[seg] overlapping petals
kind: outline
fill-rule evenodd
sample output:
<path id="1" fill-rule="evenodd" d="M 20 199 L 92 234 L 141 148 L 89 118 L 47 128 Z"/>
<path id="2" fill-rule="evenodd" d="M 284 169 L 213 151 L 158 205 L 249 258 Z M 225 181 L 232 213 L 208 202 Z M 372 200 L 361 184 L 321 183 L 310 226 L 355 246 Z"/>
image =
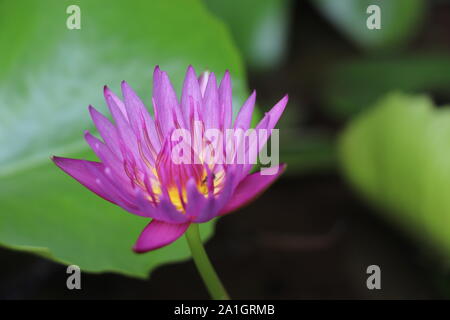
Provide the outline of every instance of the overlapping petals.
<path id="1" fill-rule="evenodd" d="M 121 86 L 123 101 L 105 86 L 103 94 L 113 119 L 113 123 L 90 105 L 89 112 L 102 141 L 86 131 L 85 139 L 101 162 L 53 157 L 54 162 L 64 171 L 94 193 L 134 214 L 153 219 L 142 232 L 133 248 L 137 252 L 145 252 L 170 244 L 184 234 L 191 223 L 201 223 L 235 210 L 248 203 L 265 190 L 284 171 L 284 165 L 278 166 L 277 174 L 264 176 L 258 173 L 249 174 L 254 162 L 243 164 L 207 163 L 200 154 L 193 152 L 192 156 L 198 160 L 194 163 L 174 163 L 172 157 L 174 146 L 171 136 L 175 129 L 183 129 L 192 134 L 198 134 L 197 122 L 203 124 L 200 130 L 217 129 L 222 132 L 227 129 L 249 129 L 257 93 L 252 93 L 242 107 L 233 123 L 232 117 L 231 77 L 227 71 L 218 87 L 214 73 L 204 73 L 199 80 L 191 65 L 187 71 L 182 93 L 179 101 L 167 74 L 156 66 L 153 76 L 153 101 L 154 118 L 150 114 L 142 101 L 125 81 Z M 265 115 L 256 128 L 271 132 L 284 110 L 288 100 L 286 95 Z M 220 151 L 226 156 L 228 151 L 224 148 Z"/>

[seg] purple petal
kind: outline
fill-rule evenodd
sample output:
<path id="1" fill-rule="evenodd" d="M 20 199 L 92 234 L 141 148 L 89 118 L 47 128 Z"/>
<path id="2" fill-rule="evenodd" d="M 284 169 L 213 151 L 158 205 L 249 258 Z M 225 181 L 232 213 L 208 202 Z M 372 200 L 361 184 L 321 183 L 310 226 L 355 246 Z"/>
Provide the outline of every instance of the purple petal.
<path id="1" fill-rule="evenodd" d="M 233 113 L 232 108 L 232 88 L 231 79 L 228 69 L 224 75 L 219 88 L 219 98 L 222 111 L 222 115 L 223 125 L 224 128 L 231 128 L 232 118 Z"/>
<path id="2" fill-rule="evenodd" d="M 277 174 L 271 175 L 261 175 L 260 172 L 257 172 L 248 176 L 242 180 L 235 190 L 230 201 L 226 205 L 220 212 L 221 215 L 226 214 L 235 210 L 249 203 L 255 199 L 259 195 L 267 189 L 279 176 L 284 170 L 286 166 L 285 164 L 281 164 L 278 168 Z"/>
<path id="3" fill-rule="evenodd" d="M 235 171 L 238 177 L 246 177 L 251 169 L 256 163 L 257 157 L 262 147 L 260 145 L 258 149 L 258 142 L 261 140 L 258 137 L 259 133 L 258 130 L 262 129 L 266 130 L 270 122 L 270 115 L 266 115 L 260 122 L 255 129 L 256 133 L 255 135 L 250 135 L 248 139 L 245 138 L 245 135 L 234 140 L 236 148 L 234 152 L 234 161 L 239 162 L 239 157 L 243 151 L 245 163 L 239 163 L 233 166 Z M 236 179 L 236 183 L 240 182 L 240 178 Z M 266 140 L 268 135 L 269 137 L 270 132 L 266 136 Z M 230 153 L 232 156 L 233 152 Z"/>
<path id="4" fill-rule="evenodd" d="M 204 116 L 203 119 L 204 119 L 206 128 L 211 128 L 220 129 L 219 125 L 221 121 L 221 108 L 219 104 L 219 98 L 218 94 L 216 78 L 213 72 L 209 76 L 208 81 L 203 100 L 203 109 L 202 111 Z"/>
<path id="5" fill-rule="evenodd" d="M 160 142 L 156 131 L 155 124 L 146 107 L 142 101 L 128 84 L 124 80 L 121 86 L 123 95 L 124 97 L 125 105 L 131 127 L 139 141 L 140 152 L 143 152 L 145 157 L 153 164 L 157 153 L 160 148 Z"/>
<path id="6" fill-rule="evenodd" d="M 190 220 L 195 220 L 197 216 L 201 213 L 206 205 L 208 200 L 204 195 L 200 193 L 197 187 L 197 184 L 194 178 L 190 178 L 186 184 L 187 202 L 186 215 Z"/>
<path id="7" fill-rule="evenodd" d="M 270 121 L 267 127 L 268 131 L 274 128 L 282 114 L 283 113 L 288 101 L 288 95 L 285 95 L 270 111 L 266 113 L 265 117 L 259 122 L 261 123 L 264 119 L 266 117 L 270 117 Z"/>
<path id="8" fill-rule="evenodd" d="M 174 120 L 177 120 L 181 126 L 183 122 L 179 109 L 177 97 L 172 85 L 166 72 L 161 71 L 157 66 L 154 71 L 153 82 L 153 98 L 154 104 L 155 120 L 162 136 L 165 137 L 175 126 Z"/>
<path id="9" fill-rule="evenodd" d="M 97 156 L 105 166 L 111 168 L 114 174 L 124 179 L 126 178 L 125 171 L 124 173 L 123 165 L 119 158 L 112 152 L 108 146 L 103 143 L 98 139 L 92 135 L 87 131 L 85 133 L 85 139 L 92 149 Z"/>
<path id="10" fill-rule="evenodd" d="M 137 138 L 131 127 L 129 122 L 126 119 L 124 115 L 121 111 L 115 100 L 111 91 L 106 85 L 104 88 L 104 95 L 111 113 L 114 119 L 120 138 L 124 142 L 120 147 L 125 149 L 124 152 L 131 153 L 135 160 L 140 158 L 140 154 L 138 145 Z M 139 165 L 140 161 L 135 162 Z"/>
<path id="11" fill-rule="evenodd" d="M 56 157 L 51 158 L 57 166 L 84 186 L 99 196 L 117 205 L 116 199 L 113 198 L 115 197 L 106 191 L 102 186 L 100 179 L 97 174 L 92 174 L 97 172 L 102 173 L 105 167 L 102 163 L 101 163 L 84 160 Z"/>
<path id="12" fill-rule="evenodd" d="M 136 204 L 139 209 L 140 215 L 148 217 L 164 222 L 176 224 L 184 223 L 188 221 L 187 217 L 183 214 L 175 209 L 172 203 L 167 199 L 160 196 L 160 200 L 157 205 L 153 205 L 142 191 L 138 191 L 136 198 Z"/>
<path id="13" fill-rule="evenodd" d="M 247 158 L 250 159 L 249 163 L 244 166 L 242 173 L 247 174 L 252 167 L 256 160 L 257 156 L 264 146 L 271 135 L 272 131 L 283 113 L 288 101 L 288 95 L 286 95 L 268 112 L 267 112 L 263 118 L 258 124 L 255 129 L 256 129 L 258 136 L 259 136 L 258 130 L 262 129 L 268 131 L 264 139 L 256 139 L 258 144 L 258 148 L 250 147 L 250 153 Z M 252 152 L 257 149 L 257 153 Z"/>
<path id="14" fill-rule="evenodd" d="M 197 79 L 194 68 L 189 65 L 183 85 L 182 93 L 181 98 L 181 109 L 184 115 L 185 122 L 188 128 L 190 127 L 190 123 L 191 119 L 199 119 L 199 111 L 201 107 L 202 103 L 202 97 L 198 79 Z"/>
<path id="15" fill-rule="evenodd" d="M 143 215 L 138 211 L 138 207 L 134 203 L 134 198 L 132 194 L 124 181 L 117 176 L 112 174 L 111 170 L 100 163 L 83 160 L 53 157 L 53 161 L 64 171 L 87 188 L 99 196 L 121 207 L 131 213 L 138 215 Z"/>
<path id="16" fill-rule="evenodd" d="M 132 128 L 138 138 L 143 138 L 141 130 L 142 130 L 144 120 L 149 120 L 150 116 L 144 104 L 141 100 L 128 84 L 124 80 L 121 84 L 122 93 L 124 98 L 125 106 L 127 115 Z"/>
<path id="17" fill-rule="evenodd" d="M 233 193 L 234 183 L 234 175 L 229 172 L 226 176 L 226 181 L 224 186 L 219 195 L 215 196 L 211 195 L 206 199 L 206 203 L 201 210 L 197 213 L 197 217 L 192 221 L 200 223 L 206 222 L 216 217 L 223 207 L 229 202 L 231 198 Z"/>
<path id="18" fill-rule="evenodd" d="M 104 86 L 104 92 L 107 91 L 108 91 L 108 95 L 110 96 L 110 100 L 114 102 L 115 106 L 119 109 L 126 121 L 128 121 L 128 117 L 125 105 L 119 97 L 113 92 L 106 87 L 108 86 Z M 106 101 L 108 105 L 109 109 L 111 109 L 111 106 L 109 105 L 108 98 Z"/>
<path id="19" fill-rule="evenodd" d="M 199 81 L 199 84 L 201 92 L 202 98 L 205 94 L 206 88 L 207 86 L 210 73 L 209 71 L 206 71 L 202 73 L 198 81 Z"/>
<path id="20" fill-rule="evenodd" d="M 155 220 L 152 220 L 144 229 L 141 233 L 136 243 L 133 248 L 134 251 L 138 253 L 143 253 L 160 248 L 169 244 L 173 242 L 183 235 L 186 230 L 189 227 L 190 223 L 178 224 L 172 224 Z"/>
<path id="21" fill-rule="evenodd" d="M 239 112 L 235 121 L 234 126 L 235 129 L 239 128 L 245 130 L 246 130 L 250 127 L 256 99 L 256 91 L 253 91 L 252 93 L 241 108 Z"/>
<path id="22" fill-rule="evenodd" d="M 102 114 L 95 109 L 91 106 L 89 106 L 89 111 L 92 119 L 96 127 L 102 138 L 105 143 L 116 156 L 122 161 L 122 155 L 120 145 L 120 137 L 115 126 Z"/>

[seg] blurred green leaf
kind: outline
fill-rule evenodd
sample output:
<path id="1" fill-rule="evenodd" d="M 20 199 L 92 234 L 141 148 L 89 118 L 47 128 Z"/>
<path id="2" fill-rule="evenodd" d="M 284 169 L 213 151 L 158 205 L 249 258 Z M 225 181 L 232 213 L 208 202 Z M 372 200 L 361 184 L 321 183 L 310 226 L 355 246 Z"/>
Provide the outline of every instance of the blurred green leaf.
<path id="1" fill-rule="evenodd" d="M 158 265 L 187 258 L 189 254 L 183 238 L 166 248 L 142 255 L 135 254 L 130 250 L 141 230 L 149 221 L 126 212 L 92 194 L 53 165 L 48 157 L 53 154 L 86 158 L 92 157 L 81 137 L 84 129 L 93 129 L 87 109 L 88 103 L 104 110 L 102 91 L 103 84 L 109 84 L 117 93 L 121 80 L 126 79 L 147 103 L 151 101 L 151 77 L 154 65 L 158 64 L 169 73 L 179 93 L 187 66 L 191 63 L 200 71 L 206 68 L 222 74 L 228 68 L 232 73 L 236 106 L 242 101 L 246 92 L 245 77 L 241 60 L 224 26 L 208 13 L 199 1 L 175 0 L 171 1 L 155 0 L 151 1 L 137 0 L 125 3 L 119 0 L 49 1 L 44 5 L 38 0 L 0 1 L 0 42 L 2 46 L 0 53 L 0 170 L 0 243 L 7 247 L 37 253 L 61 262 L 79 265 L 83 271 L 112 271 L 139 277 L 146 277 L 148 272 Z M 81 30 L 66 29 L 66 8 L 74 3 L 81 8 Z M 203 236 L 208 237 L 212 234 L 213 224 L 203 224 Z"/>
<path id="2" fill-rule="evenodd" d="M 340 138 L 340 156 L 344 173 L 350 182 L 359 192 L 376 205 L 392 220 L 400 224 L 417 236 L 420 240 L 433 243 L 437 247 L 444 250 L 450 257 L 450 108 L 436 109 L 428 98 L 421 96 L 410 96 L 397 93 L 388 96 L 380 101 L 371 109 L 354 120 Z"/>
<path id="3" fill-rule="evenodd" d="M 247 63 L 252 67 L 262 69 L 273 67 L 280 63 L 285 53 L 287 46 L 287 32 L 289 24 L 289 0 L 248 0 L 244 1 L 234 0 L 203 0 L 212 13 L 223 20 L 229 27 Z"/>
<path id="4" fill-rule="evenodd" d="M 323 94 L 325 102 L 331 113 L 341 118 L 350 116 L 375 103 L 377 98 L 394 90 L 400 90 L 412 93 L 427 91 L 450 98 L 450 57 L 441 55 L 420 55 L 407 57 L 386 59 L 375 59 L 352 61 L 340 64 L 333 71 L 325 88 Z"/>
<path id="5" fill-rule="evenodd" d="M 354 42 L 361 47 L 368 49 L 392 49 L 397 48 L 405 44 L 414 34 L 418 28 L 425 11 L 425 1 L 421 0 L 406 0 L 384 1 L 362 0 L 311 0 L 330 21 Z M 378 5 L 381 12 L 381 29 L 369 30 L 366 25 L 367 19 L 370 15 L 366 11 L 370 5 Z"/>

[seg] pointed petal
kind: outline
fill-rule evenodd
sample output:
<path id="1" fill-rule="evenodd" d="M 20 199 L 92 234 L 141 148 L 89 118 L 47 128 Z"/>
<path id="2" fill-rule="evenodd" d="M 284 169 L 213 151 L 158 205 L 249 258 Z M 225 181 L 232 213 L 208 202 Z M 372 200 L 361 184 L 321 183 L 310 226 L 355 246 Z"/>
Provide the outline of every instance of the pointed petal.
<path id="1" fill-rule="evenodd" d="M 254 130 L 255 130 L 254 134 L 251 134 L 247 140 L 244 135 L 241 139 L 237 139 L 236 143 L 237 147 L 237 151 L 234 159 L 239 163 L 234 168 L 238 176 L 242 177 L 246 177 L 251 169 L 257 162 L 257 158 L 260 151 L 270 135 L 271 131 L 267 129 L 269 125 L 270 121 L 270 114 L 266 114 L 266 115 L 260 122 Z M 259 138 L 261 128 L 262 129 L 267 131 L 266 137 L 265 135 L 266 140 Z M 239 157 L 243 151 L 243 154 L 244 163 L 239 161 Z M 241 180 L 240 179 L 236 179 L 236 183 Z M 262 143 L 260 146 L 260 141 Z"/>
<path id="2" fill-rule="evenodd" d="M 257 172 L 248 176 L 241 181 L 234 192 L 231 199 L 221 211 L 220 215 L 226 214 L 235 210 L 251 202 L 259 195 L 265 191 L 281 174 L 284 170 L 286 166 L 285 164 L 281 164 L 278 168 L 277 174 L 271 175 L 261 175 L 260 172 Z"/>
<path id="3" fill-rule="evenodd" d="M 257 141 L 257 148 L 250 147 L 249 151 L 250 153 L 246 159 L 250 159 L 249 163 L 244 166 L 242 173 L 247 174 L 256 162 L 257 157 L 259 153 L 262 149 L 270 137 L 272 132 L 279 119 L 284 111 L 288 101 L 288 95 L 286 95 L 268 112 L 267 112 L 263 118 L 258 124 L 255 129 L 256 129 L 258 137 L 255 142 Z M 267 133 L 264 137 L 264 139 L 259 139 L 260 133 L 257 131 L 261 129 L 266 130 Z"/>
<path id="4" fill-rule="evenodd" d="M 110 167 L 114 173 L 116 175 L 124 179 L 126 178 L 125 171 L 124 173 L 123 165 L 119 158 L 111 151 L 109 147 L 102 142 L 87 131 L 85 133 L 85 139 L 91 148 L 100 160 L 106 167 Z"/>
<path id="5" fill-rule="evenodd" d="M 124 98 L 126 113 L 132 128 L 138 138 L 143 138 L 142 135 L 143 120 L 146 118 L 149 118 L 149 114 L 144 104 L 131 87 L 124 80 L 121 84 L 122 93 Z"/>
<path id="6" fill-rule="evenodd" d="M 172 224 L 155 220 L 152 220 L 144 229 L 140 235 L 136 243 L 133 248 L 134 251 L 138 253 L 143 253 L 160 248 L 169 244 L 173 242 L 183 235 L 186 230 L 189 227 L 190 223 L 178 224 Z"/>
<path id="7" fill-rule="evenodd" d="M 89 111 L 92 119 L 96 127 L 102 138 L 105 143 L 116 156 L 122 161 L 122 156 L 120 148 L 120 137 L 117 131 L 117 129 L 106 117 L 91 106 L 89 106 Z"/>
<path id="8" fill-rule="evenodd" d="M 124 80 L 121 85 L 122 91 L 124 98 L 126 110 L 129 119 L 130 125 L 138 140 L 138 144 L 139 150 L 142 156 L 149 160 L 150 163 L 153 164 L 157 153 L 160 148 L 160 142 L 156 130 L 154 121 L 148 111 L 146 107 L 142 101 L 130 86 Z"/>
<path id="9" fill-rule="evenodd" d="M 165 137 L 175 126 L 174 119 L 182 123 L 183 119 L 180 119 L 181 115 L 179 111 L 178 100 L 172 85 L 166 72 L 160 70 L 157 66 L 154 71 L 153 82 L 153 95 L 155 118 L 157 125 L 161 131 L 162 137 Z"/>
<path id="10" fill-rule="evenodd" d="M 120 111 L 127 122 L 129 120 L 128 117 L 125 105 L 121 99 L 113 92 L 110 90 L 109 90 L 107 86 L 104 86 L 104 92 L 105 90 L 109 91 L 108 94 L 109 94 L 111 99 Z M 108 98 L 106 101 L 108 105 L 108 108 L 111 109 L 111 106 L 109 106 Z"/>
<path id="11" fill-rule="evenodd" d="M 265 117 L 269 117 L 270 115 L 270 121 L 267 128 L 270 130 L 274 128 L 282 114 L 288 102 L 288 95 L 285 95 L 270 111 L 266 113 Z M 260 121 L 260 124 L 264 119 Z"/>
<path id="12" fill-rule="evenodd" d="M 256 99 L 256 93 L 255 89 L 252 93 L 241 108 L 239 112 L 235 121 L 234 126 L 235 129 L 239 128 L 245 130 L 246 130 L 250 127 L 253 113 Z"/>
<path id="13" fill-rule="evenodd" d="M 207 85 L 203 100 L 203 108 L 202 112 L 204 116 L 203 118 L 205 123 L 206 129 L 212 128 L 219 129 L 221 120 L 221 108 L 219 104 L 219 97 L 217 87 L 216 77 L 213 72 L 209 76 Z"/>
<path id="14" fill-rule="evenodd" d="M 94 172 L 102 172 L 105 168 L 103 164 L 101 163 L 84 160 L 58 157 L 54 156 L 52 159 L 57 166 L 84 186 L 99 196 L 113 203 L 117 204 L 116 201 L 112 195 L 102 188 L 101 182 L 97 174 L 94 174 Z"/>
<path id="15" fill-rule="evenodd" d="M 232 105 L 232 87 L 230 74 L 228 70 L 227 70 L 224 75 L 219 88 L 219 98 L 222 111 L 223 127 L 226 128 L 231 128 L 232 118 L 233 114 Z"/>
<path id="16" fill-rule="evenodd" d="M 181 100 L 181 109 L 184 115 L 185 123 L 189 129 L 190 126 L 191 116 L 194 120 L 199 118 L 199 111 L 201 107 L 202 103 L 202 96 L 198 80 L 196 76 L 194 68 L 189 65 L 183 85 Z"/>
<path id="17" fill-rule="evenodd" d="M 210 73 L 209 71 L 204 71 L 201 75 L 198 81 L 199 81 L 199 84 L 201 92 L 202 98 L 205 94 L 206 88 L 207 86 Z"/>
<path id="18" fill-rule="evenodd" d="M 106 85 L 104 88 L 104 95 L 108 105 L 110 111 L 114 119 L 119 135 L 121 139 L 124 143 L 121 144 L 121 149 L 125 147 L 125 152 L 131 153 L 135 160 L 140 158 L 139 148 L 138 147 L 137 138 L 131 127 L 130 123 L 126 119 L 124 115 L 121 111 L 115 100 L 111 91 Z M 139 165 L 142 161 L 135 161 Z"/>

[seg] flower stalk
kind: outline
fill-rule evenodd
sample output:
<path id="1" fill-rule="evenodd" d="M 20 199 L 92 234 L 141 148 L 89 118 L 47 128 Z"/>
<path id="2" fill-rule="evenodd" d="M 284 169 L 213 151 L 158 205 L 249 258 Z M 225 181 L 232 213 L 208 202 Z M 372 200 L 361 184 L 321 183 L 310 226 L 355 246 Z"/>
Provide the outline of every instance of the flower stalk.
<path id="1" fill-rule="evenodd" d="M 185 234 L 194 262 L 213 300 L 228 300 L 230 299 L 223 285 L 210 261 L 208 256 L 205 250 L 200 236 L 198 224 L 194 223 L 190 225 Z"/>

